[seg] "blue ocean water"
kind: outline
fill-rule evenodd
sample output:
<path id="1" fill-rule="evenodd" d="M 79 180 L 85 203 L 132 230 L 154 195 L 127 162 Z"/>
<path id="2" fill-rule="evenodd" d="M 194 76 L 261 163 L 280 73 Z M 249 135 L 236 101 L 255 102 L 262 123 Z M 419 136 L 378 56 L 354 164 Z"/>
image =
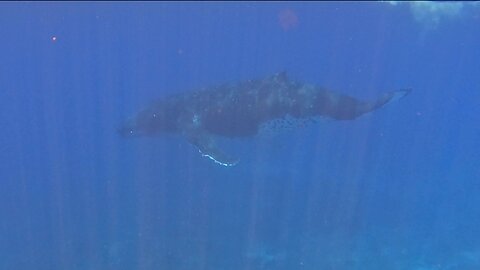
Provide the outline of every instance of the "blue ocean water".
<path id="1" fill-rule="evenodd" d="M 0 3 L 0 171 L 0 269 L 66 269 L 79 270 L 102 269 L 392 269 L 480 269 L 480 49 L 480 5 L 462 2 L 422 3 L 366 2 L 355 3 L 225 2 L 184 3 L 176 2 L 30 3 Z M 354 121 L 325 121 L 307 127 L 265 136 L 220 141 L 223 148 L 240 156 L 240 164 L 227 168 L 211 162 L 180 136 L 124 140 L 115 131 L 122 122 L 156 98 L 212 85 L 263 77 L 286 70 L 289 77 L 365 99 L 399 88 L 413 88 L 411 95 Z"/>

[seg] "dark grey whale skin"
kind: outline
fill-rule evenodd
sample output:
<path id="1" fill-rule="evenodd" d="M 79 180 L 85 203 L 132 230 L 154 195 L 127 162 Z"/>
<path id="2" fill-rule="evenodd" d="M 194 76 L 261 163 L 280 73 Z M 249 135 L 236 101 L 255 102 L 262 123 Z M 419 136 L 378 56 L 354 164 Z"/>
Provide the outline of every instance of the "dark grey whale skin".
<path id="1" fill-rule="evenodd" d="M 230 166 L 236 164 L 233 159 L 222 153 L 215 145 L 212 135 L 228 137 L 242 137 L 253 136 L 258 133 L 261 124 L 289 116 L 295 119 L 307 119 L 320 116 L 328 117 L 337 120 L 352 120 L 362 115 L 373 111 L 394 100 L 400 99 L 410 93 L 411 89 L 406 89 L 388 92 L 371 101 L 364 101 L 319 87 L 288 79 L 285 71 L 264 78 L 217 86 L 198 91 L 173 95 L 156 101 L 129 119 L 118 129 L 118 133 L 124 137 L 155 136 L 165 133 L 178 133 L 186 136 L 187 140 L 198 147 L 201 153 L 222 165 Z"/>

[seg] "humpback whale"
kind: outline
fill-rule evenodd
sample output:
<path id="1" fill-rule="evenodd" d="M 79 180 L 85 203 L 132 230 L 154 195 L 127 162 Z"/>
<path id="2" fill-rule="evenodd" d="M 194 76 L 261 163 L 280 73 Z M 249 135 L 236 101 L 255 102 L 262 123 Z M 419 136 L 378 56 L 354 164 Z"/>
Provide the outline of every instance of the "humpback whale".
<path id="1" fill-rule="evenodd" d="M 225 153 L 216 145 L 215 136 L 222 136 L 231 138 L 253 136 L 257 134 L 261 126 L 270 122 L 289 118 L 299 120 L 312 119 L 316 117 L 326 117 L 338 120 L 352 120 L 366 113 L 373 111 L 394 100 L 398 100 L 410 93 L 411 89 L 403 89 L 385 93 L 374 100 L 366 101 L 331 91 L 321 87 L 289 79 L 285 71 L 263 78 L 216 86 L 196 91 L 171 95 L 155 101 L 132 117 L 118 128 L 118 133 L 124 137 L 155 136 L 167 133 L 175 133 L 183 135 L 190 143 L 197 147 L 202 155 L 221 165 L 230 166 L 237 164 L 237 159 Z"/>

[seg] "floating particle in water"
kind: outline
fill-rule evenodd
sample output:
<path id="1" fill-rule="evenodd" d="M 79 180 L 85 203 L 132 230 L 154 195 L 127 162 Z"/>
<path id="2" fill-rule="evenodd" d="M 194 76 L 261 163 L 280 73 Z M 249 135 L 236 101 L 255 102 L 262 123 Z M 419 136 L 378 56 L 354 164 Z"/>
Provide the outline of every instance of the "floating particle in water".
<path id="1" fill-rule="evenodd" d="M 299 21 L 296 12 L 291 9 L 282 9 L 278 14 L 278 21 L 280 25 L 284 31 L 288 31 L 293 29 L 297 26 Z"/>

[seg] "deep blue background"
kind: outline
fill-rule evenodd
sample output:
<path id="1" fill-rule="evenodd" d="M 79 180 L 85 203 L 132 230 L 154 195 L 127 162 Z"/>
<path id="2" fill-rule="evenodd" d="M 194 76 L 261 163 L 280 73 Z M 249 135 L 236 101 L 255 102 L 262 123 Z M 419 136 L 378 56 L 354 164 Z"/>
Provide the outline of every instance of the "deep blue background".
<path id="1" fill-rule="evenodd" d="M 476 7 L 457 20 L 451 18 L 430 29 L 414 20 L 408 5 L 391 6 L 385 3 L 115 3 L 1 3 L 0 15 L 0 269 L 412 269 L 436 265 L 442 269 L 477 269 L 480 265 L 480 50 L 480 10 Z M 409 97 L 349 123 L 330 121 L 273 136 L 223 141 L 224 148 L 242 158 L 240 165 L 225 169 L 200 156 L 195 149 L 180 137 L 171 136 L 155 139 L 123 140 L 114 131 L 121 122 L 155 98 L 218 83 L 263 77 L 285 69 L 290 77 L 366 99 L 394 89 L 409 87 L 415 89 Z M 287 9 L 297 15 L 298 24 L 289 29 L 282 28 L 278 16 Z"/>

